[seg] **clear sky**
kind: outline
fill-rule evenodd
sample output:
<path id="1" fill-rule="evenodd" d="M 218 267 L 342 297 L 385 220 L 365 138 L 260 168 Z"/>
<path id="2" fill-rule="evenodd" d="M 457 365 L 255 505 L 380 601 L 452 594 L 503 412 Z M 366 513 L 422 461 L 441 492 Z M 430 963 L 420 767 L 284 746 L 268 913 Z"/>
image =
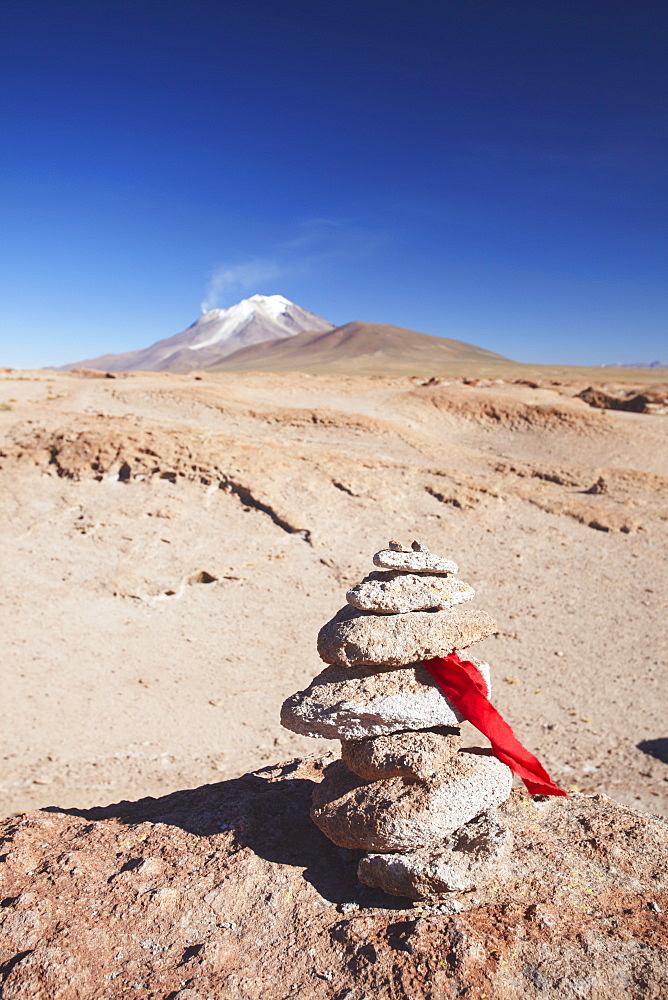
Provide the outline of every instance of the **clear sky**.
<path id="1" fill-rule="evenodd" d="M 4 0 L 0 64 L 3 117 L 0 241 L 0 365 L 50 365 L 144 346 L 186 328 L 206 306 L 227 306 L 255 292 L 280 293 L 337 324 L 360 318 L 463 339 L 522 361 L 583 364 L 668 359 L 667 224 L 668 7 L 664 0 L 94 0 Z"/>

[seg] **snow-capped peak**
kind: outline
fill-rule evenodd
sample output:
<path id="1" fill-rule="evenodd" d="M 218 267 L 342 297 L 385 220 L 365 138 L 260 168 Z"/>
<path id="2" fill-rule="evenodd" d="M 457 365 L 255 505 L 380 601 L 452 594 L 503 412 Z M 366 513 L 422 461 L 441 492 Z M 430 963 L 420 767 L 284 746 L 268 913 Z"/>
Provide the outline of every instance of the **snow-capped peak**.
<path id="1" fill-rule="evenodd" d="M 106 371 L 123 371 L 136 369 L 158 371 L 189 371 L 193 369 L 213 366 L 232 353 L 265 341 L 288 338 L 307 331 L 324 332 L 333 329 L 332 324 L 280 295 L 255 294 L 228 308 L 208 310 L 187 329 L 175 335 L 159 341 L 144 349 L 115 356 L 106 356 L 102 359 L 92 359 L 91 366 L 97 361 L 103 361 Z"/>
<path id="2" fill-rule="evenodd" d="M 283 296 L 277 294 L 275 295 L 265 296 L 260 294 L 256 294 L 245 300 L 255 304 L 260 311 L 265 313 L 275 320 L 281 315 L 286 312 L 289 307 L 296 305 Z"/>
<path id="3" fill-rule="evenodd" d="M 280 319 L 285 316 L 291 307 L 300 309 L 284 296 L 255 294 L 226 309 L 212 309 L 205 312 L 193 326 L 194 341 L 188 345 L 191 350 L 198 350 L 228 340 L 236 334 L 253 319 L 259 316 L 284 326 Z M 194 330 L 199 326 L 204 339 L 199 340 L 199 333 Z"/>

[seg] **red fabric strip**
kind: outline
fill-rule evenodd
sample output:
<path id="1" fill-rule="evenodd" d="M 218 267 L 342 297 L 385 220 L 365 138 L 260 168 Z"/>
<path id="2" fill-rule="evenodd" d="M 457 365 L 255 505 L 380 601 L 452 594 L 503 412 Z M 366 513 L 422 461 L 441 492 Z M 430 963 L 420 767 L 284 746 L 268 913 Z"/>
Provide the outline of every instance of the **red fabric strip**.
<path id="1" fill-rule="evenodd" d="M 519 742 L 512 729 L 487 698 L 487 689 L 484 678 L 473 662 L 461 660 L 455 652 L 445 657 L 438 657 L 424 661 L 424 665 L 431 674 L 442 692 L 459 712 L 490 740 L 494 755 L 520 777 L 531 794 L 568 796 L 567 792 L 555 784 L 536 757 Z"/>

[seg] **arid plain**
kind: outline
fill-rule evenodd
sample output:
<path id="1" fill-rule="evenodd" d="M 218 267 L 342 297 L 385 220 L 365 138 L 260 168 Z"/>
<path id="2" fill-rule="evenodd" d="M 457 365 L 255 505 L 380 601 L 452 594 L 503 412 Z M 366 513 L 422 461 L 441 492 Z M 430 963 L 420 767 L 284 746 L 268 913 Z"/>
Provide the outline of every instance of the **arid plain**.
<path id="1" fill-rule="evenodd" d="M 0 816 L 41 806 L 86 807 L 205 784 L 327 745 L 281 730 L 279 705 L 320 669 L 315 644 L 318 629 L 345 601 L 345 589 L 371 569 L 370 556 L 390 539 L 419 540 L 459 563 L 461 577 L 476 588 L 475 605 L 496 617 L 500 632 L 479 648 L 493 666 L 495 704 L 560 783 L 585 791 L 603 791 L 625 804 L 668 815 L 668 687 L 666 683 L 666 543 L 668 539 L 668 415 L 596 410 L 575 395 L 589 382 L 545 377 L 529 380 L 285 374 L 97 374 L 5 371 L 0 374 L 0 626 L 3 638 L 2 698 L 0 702 Z"/>

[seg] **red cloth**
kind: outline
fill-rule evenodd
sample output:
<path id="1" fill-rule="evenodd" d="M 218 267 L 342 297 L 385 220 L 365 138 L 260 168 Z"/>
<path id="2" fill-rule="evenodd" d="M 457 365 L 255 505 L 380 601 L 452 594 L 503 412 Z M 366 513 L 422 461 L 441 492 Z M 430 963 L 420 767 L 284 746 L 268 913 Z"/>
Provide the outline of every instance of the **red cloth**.
<path id="1" fill-rule="evenodd" d="M 459 712 L 490 740 L 494 755 L 520 777 L 530 793 L 540 795 L 555 795 L 565 796 L 569 794 L 554 783 L 538 760 L 518 741 L 512 730 L 488 699 L 485 681 L 479 670 L 472 662 L 460 660 L 456 652 L 444 657 L 438 657 L 424 661 L 424 665 L 431 674 L 443 693 Z"/>

